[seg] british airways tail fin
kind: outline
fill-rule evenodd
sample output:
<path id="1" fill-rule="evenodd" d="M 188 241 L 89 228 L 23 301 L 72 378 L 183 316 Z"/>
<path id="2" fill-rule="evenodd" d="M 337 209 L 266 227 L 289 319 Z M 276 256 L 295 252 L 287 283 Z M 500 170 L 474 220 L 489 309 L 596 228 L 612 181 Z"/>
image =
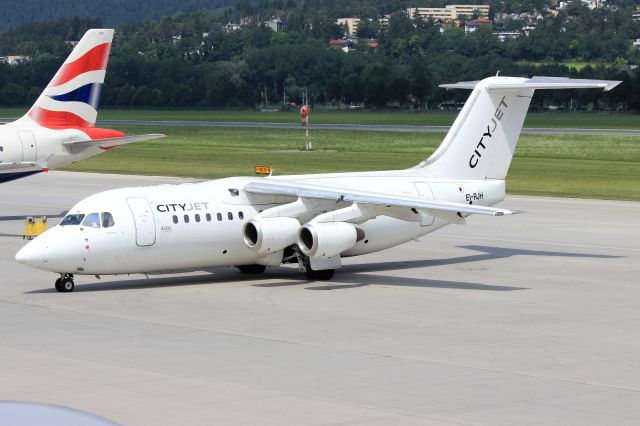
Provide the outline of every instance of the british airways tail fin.
<path id="1" fill-rule="evenodd" d="M 24 123 L 31 121 L 48 128 L 63 128 L 70 127 L 89 128 L 95 126 L 100 95 L 105 76 L 109 54 L 114 33 L 114 29 L 92 29 L 87 31 L 29 111 L 19 122 Z"/>
<path id="2" fill-rule="evenodd" d="M 496 76 L 477 81 L 446 84 L 439 86 L 448 89 L 473 89 L 471 94 L 440 146 L 431 156 L 416 166 L 420 173 L 430 177 L 454 179 L 504 179 L 509 168 L 531 99 L 536 89 L 565 89 L 598 88 L 608 91 L 617 86 L 619 81 L 573 79 L 557 77 L 542 77 L 524 78 Z"/>

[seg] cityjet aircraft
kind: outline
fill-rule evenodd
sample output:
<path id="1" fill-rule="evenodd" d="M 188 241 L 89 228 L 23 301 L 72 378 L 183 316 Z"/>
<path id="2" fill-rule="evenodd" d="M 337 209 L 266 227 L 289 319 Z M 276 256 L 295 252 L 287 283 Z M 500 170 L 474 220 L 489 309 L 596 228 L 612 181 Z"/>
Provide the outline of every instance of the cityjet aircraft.
<path id="1" fill-rule="evenodd" d="M 164 135 L 149 135 L 125 136 L 123 132 L 95 127 L 99 98 L 105 75 L 114 29 L 93 29 L 87 31 L 27 114 L 15 121 L 0 127 L 0 183 L 20 178 L 75 162 L 103 152 L 116 146 L 138 141 L 158 138 Z"/>
<path id="2" fill-rule="evenodd" d="M 58 291 L 67 292 L 74 290 L 74 274 L 100 275 L 182 271 L 221 266 L 235 266 L 243 273 L 261 273 L 268 266 L 296 263 L 309 279 L 330 279 L 340 266 L 342 257 L 362 255 L 390 248 L 417 238 L 450 224 L 463 224 L 467 216 L 474 214 L 496 216 L 511 215 L 513 211 L 491 207 L 505 198 L 505 179 L 528 108 L 535 89 L 613 88 L 620 82 L 542 77 L 526 78 L 492 77 L 481 80 L 440 86 L 452 89 L 472 89 L 471 95 L 440 146 L 430 157 L 413 168 L 395 171 L 258 177 L 236 177 L 197 183 L 116 189 L 92 195 L 76 204 L 59 224 L 30 242 L 16 254 L 19 263 L 60 274 L 54 285 Z"/>

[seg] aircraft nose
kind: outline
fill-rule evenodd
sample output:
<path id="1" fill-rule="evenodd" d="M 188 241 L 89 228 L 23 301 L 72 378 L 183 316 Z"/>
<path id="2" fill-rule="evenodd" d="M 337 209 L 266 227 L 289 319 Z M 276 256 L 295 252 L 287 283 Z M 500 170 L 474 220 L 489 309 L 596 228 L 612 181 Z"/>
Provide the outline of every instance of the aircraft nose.
<path id="1" fill-rule="evenodd" d="M 18 252 L 15 256 L 15 260 L 20 263 L 29 266 L 37 268 L 41 264 L 46 261 L 46 246 L 36 239 L 27 244 L 21 249 Z"/>

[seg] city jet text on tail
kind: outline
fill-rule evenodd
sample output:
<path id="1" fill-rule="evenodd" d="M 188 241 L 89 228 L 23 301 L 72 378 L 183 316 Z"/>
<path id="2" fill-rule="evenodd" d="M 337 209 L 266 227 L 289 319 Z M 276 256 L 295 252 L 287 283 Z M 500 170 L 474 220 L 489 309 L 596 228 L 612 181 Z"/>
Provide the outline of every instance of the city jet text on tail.
<path id="1" fill-rule="evenodd" d="M 119 131 L 95 127 L 100 94 L 105 77 L 108 59 L 114 33 L 113 29 L 93 29 L 87 31 L 26 115 L 15 121 L 0 127 L 0 182 L 5 182 L 55 168 L 93 156 L 116 146 L 138 141 L 158 138 L 164 135 L 149 135 L 127 136 Z"/>
<path id="2" fill-rule="evenodd" d="M 296 262 L 309 279 L 330 279 L 344 257 L 361 255 L 391 248 L 422 236 L 449 224 L 461 224 L 472 214 L 499 216 L 511 215 L 513 211 L 491 207 L 505 198 L 505 178 L 535 89 L 613 88 L 620 82 L 546 77 L 518 78 L 501 76 L 442 86 L 446 88 L 472 89 L 472 93 L 438 149 L 428 158 L 413 168 L 393 171 L 258 177 L 238 177 L 195 183 L 118 189 L 95 194 L 76 204 L 59 224 L 30 242 L 16 254 L 16 260 L 32 267 L 57 273 L 56 288 L 64 292 L 73 291 L 75 274 L 107 275 L 192 270 L 220 266 L 237 266 L 242 273 L 261 273 L 269 266 Z"/>

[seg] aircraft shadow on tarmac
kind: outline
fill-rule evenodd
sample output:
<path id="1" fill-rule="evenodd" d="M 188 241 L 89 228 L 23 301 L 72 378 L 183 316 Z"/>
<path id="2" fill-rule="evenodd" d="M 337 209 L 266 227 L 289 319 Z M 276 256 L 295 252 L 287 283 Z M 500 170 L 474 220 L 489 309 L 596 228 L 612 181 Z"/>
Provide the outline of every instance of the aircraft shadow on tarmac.
<path id="1" fill-rule="evenodd" d="M 471 255 L 440 259 L 432 259 L 371 263 L 345 265 L 337 274 L 335 279 L 336 283 L 305 280 L 296 268 L 272 268 L 264 275 L 250 274 L 242 274 L 233 268 L 216 268 L 202 270 L 212 275 L 156 277 L 122 281 L 101 282 L 76 285 L 76 291 L 104 291 L 220 284 L 240 282 L 247 279 L 268 281 L 277 280 L 282 281 L 254 284 L 253 287 L 270 288 L 303 285 L 311 285 L 306 290 L 336 290 L 363 287 L 369 285 L 377 285 L 491 291 L 504 291 L 527 290 L 527 287 L 506 286 L 469 282 L 440 280 L 398 276 L 386 276 L 374 275 L 374 272 L 434 267 L 500 259 L 516 256 L 551 257 L 570 257 L 608 259 L 618 258 L 622 256 L 582 253 L 533 250 L 473 245 L 459 246 L 459 248 L 480 252 Z M 25 292 L 30 294 L 45 293 L 56 293 L 56 289 L 48 288 Z"/>
<path id="2" fill-rule="evenodd" d="M 373 272 L 442 266 L 506 258 L 519 255 L 541 257 L 560 257 L 617 258 L 621 256 L 616 256 L 595 254 L 521 249 L 473 245 L 459 246 L 459 247 L 481 253 L 472 255 L 441 259 L 430 259 L 345 265 L 340 271 L 337 280 L 345 284 L 340 283 L 309 287 L 308 290 L 333 290 L 355 288 L 370 285 L 404 286 L 415 287 L 494 291 L 503 291 L 526 290 L 526 287 L 502 286 L 470 282 L 449 281 L 395 276 L 394 277 L 374 275 Z M 274 287 L 290 285 L 296 285 L 293 283 L 267 283 L 253 285 L 259 287 Z"/>

